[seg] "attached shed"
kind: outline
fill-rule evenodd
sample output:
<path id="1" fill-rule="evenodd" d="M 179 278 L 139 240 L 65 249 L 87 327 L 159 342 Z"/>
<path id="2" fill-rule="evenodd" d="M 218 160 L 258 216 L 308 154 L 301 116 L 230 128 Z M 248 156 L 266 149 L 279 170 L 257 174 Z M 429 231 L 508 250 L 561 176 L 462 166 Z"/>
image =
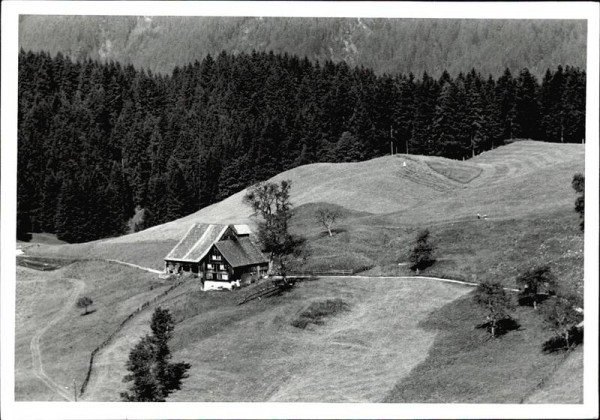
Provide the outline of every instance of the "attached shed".
<path id="1" fill-rule="evenodd" d="M 250 228 L 246 225 L 193 224 L 186 234 L 165 258 L 165 272 L 170 274 L 193 273 L 202 281 L 204 290 L 219 289 L 231 289 L 242 284 L 239 282 L 251 282 L 265 275 L 268 270 L 268 258 L 262 253 L 252 237 Z"/>

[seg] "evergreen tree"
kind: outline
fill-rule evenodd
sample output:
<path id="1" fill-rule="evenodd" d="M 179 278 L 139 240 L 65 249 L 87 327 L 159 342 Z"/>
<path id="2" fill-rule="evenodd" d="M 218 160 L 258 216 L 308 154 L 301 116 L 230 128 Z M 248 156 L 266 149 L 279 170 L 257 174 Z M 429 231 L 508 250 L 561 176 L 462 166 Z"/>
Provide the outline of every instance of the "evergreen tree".
<path id="1" fill-rule="evenodd" d="M 175 363 L 169 362 L 172 358 L 168 343 L 172 336 L 174 329 L 174 323 L 170 311 L 159 307 L 154 311 L 151 322 L 152 335 L 147 335 L 139 341 L 131 351 L 126 366 L 129 372 L 122 381 L 131 383 L 127 392 L 120 393 L 123 401 L 147 402 L 164 402 L 171 393 L 181 388 L 182 380 L 188 377 L 187 371 L 192 367 L 189 363 L 181 362 Z"/>
<path id="2" fill-rule="evenodd" d="M 512 139 L 517 135 L 516 106 L 516 84 L 509 69 L 507 67 L 503 74 L 498 80 L 496 87 L 496 96 L 499 112 L 499 119 L 502 126 L 502 138 L 507 139 Z"/>
<path id="3" fill-rule="evenodd" d="M 202 60 L 176 68 L 171 75 L 160 75 L 111 62 L 101 63 L 87 59 L 76 63 L 63 56 L 21 51 L 19 57 L 18 148 L 18 202 L 19 238 L 28 232 L 55 231 L 63 240 L 82 241 L 120 234 L 135 208 L 148 210 L 147 227 L 193 212 L 294 166 L 316 162 L 363 160 L 390 153 L 390 141 L 396 151 L 442 156 L 460 159 L 494 147 L 506 139 L 521 136 L 568 142 L 582 142 L 585 134 L 585 72 L 570 66 L 547 72 L 541 88 L 526 69 L 515 82 L 509 69 L 496 81 L 491 77 L 484 83 L 476 69 L 454 78 L 446 70 L 437 82 L 426 72 L 419 81 L 411 74 L 377 75 L 370 69 L 325 60 L 324 64 L 284 54 L 266 53 L 208 55 Z"/>
<path id="4" fill-rule="evenodd" d="M 531 139 L 539 139 L 539 133 L 538 129 L 539 125 L 538 85 L 534 76 L 530 73 L 528 69 L 522 69 L 517 80 L 515 100 L 515 122 L 519 129 L 518 132 L 519 137 Z"/>

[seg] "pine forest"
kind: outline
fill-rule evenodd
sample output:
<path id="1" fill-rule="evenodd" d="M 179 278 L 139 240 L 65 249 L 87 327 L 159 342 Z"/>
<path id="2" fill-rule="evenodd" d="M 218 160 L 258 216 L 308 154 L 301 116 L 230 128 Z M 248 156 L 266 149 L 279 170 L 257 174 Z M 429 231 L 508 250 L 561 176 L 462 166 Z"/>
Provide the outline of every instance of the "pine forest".
<path id="1" fill-rule="evenodd" d="M 351 162 L 369 159 L 394 152 L 440 156 L 463 160 L 517 138 L 579 143 L 585 140 L 585 70 L 567 65 L 548 69 L 540 81 L 527 67 L 514 74 L 508 69 L 497 75 L 481 74 L 477 69 L 453 75 L 444 70 L 436 79 L 428 74 L 376 74 L 371 68 L 349 66 L 346 62 L 314 61 L 293 55 L 262 52 L 211 55 L 175 69 L 169 74 L 158 74 L 116 62 L 74 61 L 60 54 L 21 51 L 19 57 L 17 236 L 24 240 L 29 232 L 50 232 L 66 242 L 83 242 L 140 230 L 187 215 L 290 168 L 314 162 Z"/>

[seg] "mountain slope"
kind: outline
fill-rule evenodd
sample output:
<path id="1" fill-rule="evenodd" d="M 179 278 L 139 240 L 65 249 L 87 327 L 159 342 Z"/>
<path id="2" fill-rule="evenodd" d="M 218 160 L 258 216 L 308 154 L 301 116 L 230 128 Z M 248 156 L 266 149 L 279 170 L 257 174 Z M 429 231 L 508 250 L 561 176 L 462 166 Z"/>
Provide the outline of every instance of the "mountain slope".
<path id="1" fill-rule="evenodd" d="M 75 59 L 115 60 L 157 72 L 171 72 L 175 66 L 202 59 L 206 54 L 216 55 L 223 50 L 233 52 L 270 51 L 294 54 L 314 60 L 344 60 L 351 65 L 365 65 L 380 73 L 412 72 L 419 75 L 426 71 L 436 77 L 445 69 L 454 74 L 476 68 L 483 74 L 499 75 L 508 66 L 514 73 L 527 66 L 540 79 L 546 69 L 566 64 L 585 68 L 586 44 L 586 21 L 534 20 L 388 19 L 338 18 L 230 17 L 50 16 L 26 15 L 20 18 L 19 43 L 23 49 L 37 51 L 44 50 L 55 54 L 59 51 Z"/>

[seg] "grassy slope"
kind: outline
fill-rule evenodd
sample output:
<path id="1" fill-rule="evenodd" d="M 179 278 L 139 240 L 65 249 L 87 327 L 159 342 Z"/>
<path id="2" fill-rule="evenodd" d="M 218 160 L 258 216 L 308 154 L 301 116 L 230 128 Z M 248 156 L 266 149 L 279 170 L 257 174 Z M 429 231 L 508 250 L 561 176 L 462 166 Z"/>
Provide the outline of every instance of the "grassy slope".
<path id="1" fill-rule="evenodd" d="M 45 372 L 59 384 L 70 387 L 74 378 L 80 386 L 85 376 L 91 351 L 116 329 L 119 323 L 138 307 L 169 286 L 156 280 L 156 276 L 140 270 L 101 262 L 80 262 L 52 272 L 40 272 L 18 267 L 17 298 L 18 315 L 16 325 L 16 389 L 18 399 L 35 400 L 54 399 L 52 392 L 43 386 L 31 385 L 31 355 L 29 349 L 30 342 L 35 331 L 45 325 L 61 307 L 60 302 L 68 294 L 69 284 L 65 279 L 72 278 L 85 281 L 84 295 L 89 296 L 95 303 L 90 309 L 95 311 L 83 317 L 80 309 L 73 307 L 68 316 L 52 327 L 45 333 L 40 342 L 42 358 Z"/>
<path id="2" fill-rule="evenodd" d="M 72 287 L 71 283 L 60 278 L 49 278 L 48 274 L 26 268 L 17 267 L 16 299 L 15 344 L 15 396 L 17 400 L 39 400 L 64 401 L 61 397 L 51 393 L 44 383 L 37 379 L 32 372 L 32 359 L 30 349 L 30 342 L 36 332 L 48 319 L 52 319 L 60 310 L 63 303 L 67 300 Z M 42 361 L 46 362 L 44 356 Z"/>
<path id="3" fill-rule="evenodd" d="M 468 288 L 446 284 L 414 283 L 410 280 L 349 280 L 336 277 L 298 284 L 296 289 L 279 297 L 250 302 L 241 306 L 235 306 L 239 293 L 206 294 L 199 292 L 171 302 L 170 306 L 178 320 L 172 345 L 175 360 L 185 360 L 193 365 L 181 391 L 172 395 L 173 401 L 319 401 L 328 402 L 379 401 L 391 387 L 425 356 L 436 335 L 436 331 L 425 331 L 417 326 L 418 321 L 449 301 L 468 292 Z M 289 324 L 313 302 L 329 298 L 340 298 L 350 305 L 350 311 L 326 319 L 323 326 L 309 326 L 304 331 Z M 428 299 L 421 298 L 427 292 Z"/>
<path id="4" fill-rule="evenodd" d="M 373 260 L 373 241 L 382 243 L 395 237 L 395 233 L 409 228 L 472 221 L 477 213 L 487 214 L 491 220 L 514 219 L 559 211 L 572 215 L 574 195 L 570 185 L 573 173 L 583 171 L 584 148 L 580 144 L 551 144 L 529 141 L 522 141 L 484 153 L 469 161 L 461 162 L 435 157 L 397 155 L 378 158 L 367 162 L 336 164 L 321 163 L 302 166 L 276 176 L 273 180 L 288 179 L 293 180 L 292 201 L 300 209 L 297 224 L 309 235 L 319 236 L 322 230 L 314 224 L 314 219 L 308 206 L 303 214 L 301 207 L 309 203 L 322 202 L 344 207 L 351 214 L 339 224 L 353 236 L 342 236 L 343 242 L 359 247 L 340 259 L 340 265 L 354 258 L 363 262 Z M 253 223 L 249 209 L 241 203 L 245 190 L 229 198 L 181 219 L 140 232 L 111 239 L 76 245 L 38 245 L 25 250 L 33 254 L 83 257 L 91 255 L 107 258 L 116 258 L 160 269 L 164 256 L 194 222 Z M 315 245 L 321 256 L 329 246 L 323 241 Z M 375 215 L 357 214 L 353 212 L 367 212 Z"/>
<path id="5" fill-rule="evenodd" d="M 546 403 L 550 402 L 559 404 L 560 403 L 580 404 L 582 402 L 583 388 L 583 348 L 576 348 L 568 357 L 547 380 L 544 384 L 525 399 L 524 403 Z"/>
<path id="6" fill-rule="evenodd" d="M 307 236 L 313 252 L 312 268 L 348 268 L 375 263 L 373 274 L 409 274 L 395 263 L 405 261 L 409 245 L 419 228 L 428 226 L 439 245 L 440 262 L 426 274 L 472 279 L 495 278 L 511 286 L 516 274 L 532 264 L 548 262 L 564 283 L 580 286 L 582 278 L 583 242 L 573 208 L 575 195 L 570 186 L 573 173 L 583 171 L 584 146 L 548 144 L 527 141 L 520 142 L 485 153 L 467 162 L 456 162 L 434 157 L 410 156 L 385 157 L 362 163 L 307 165 L 280 175 L 276 179 L 288 178 L 294 181 L 293 199 L 298 211 L 292 227 Z M 247 400 L 272 398 L 290 399 L 297 391 L 306 396 L 314 395 L 307 384 L 299 379 L 265 390 L 262 383 L 300 371 L 283 363 L 290 351 L 303 346 L 333 357 L 340 349 L 310 347 L 322 343 L 322 336 L 317 342 L 309 335 L 295 341 L 290 337 L 285 316 L 292 316 L 276 302 L 263 302 L 231 308 L 231 294 L 196 294 L 190 299 L 173 303 L 181 322 L 175 344 L 176 355 L 192 362 L 203 382 L 177 394 L 176 399 L 231 400 L 231 394 Z M 185 218 L 132 235 L 81 245 L 39 245 L 26 252 L 54 255 L 115 258 L 159 268 L 164 255 L 193 221 L 243 222 L 248 220 L 248 210 L 239 203 L 243 192 Z M 458 340 L 454 355 L 447 354 L 447 371 L 437 383 L 434 375 L 409 376 L 415 388 L 428 387 L 432 401 L 436 392 L 448 398 L 469 398 L 468 387 L 479 387 L 478 378 L 464 385 L 465 393 L 460 396 L 444 393 L 450 377 L 463 375 L 470 349 L 460 348 L 460 335 L 473 334 L 472 322 L 455 325 L 450 329 L 459 335 L 438 337 L 431 353 L 435 360 L 440 342 Z M 345 217 L 336 225 L 336 235 L 330 239 L 314 221 L 314 209 L 323 205 L 341 208 Z M 500 350 L 488 344 L 473 349 L 483 376 L 496 372 L 488 360 Z M 514 389 L 532 390 L 537 386 L 539 377 L 532 373 L 520 378 L 524 382 Z M 488 402 L 504 396 L 512 401 L 516 394 L 491 385 Z M 341 400 L 366 397 L 358 391 L 364 386 L 356 381 L 355 388 L 347 386 L 348 399 L 327 389 Z M 360 327 L 348 333 L 349 337 L 362 337 L 371 325 L 352 320 Z M 226 368 L 212 371 L 207 364 L 225 363 L 220 356 L 234 364 L 235 374 Z M 209 347 L 202 347 L 205 351 L 190 350 L 194 337 L 202 337 L 200 345 L 226 349 L 216 353 Z M 534 360 L 539 345 L 530 343 L 521 349 Z M 318 378 L 308 362 L 301 376 Z M 229 346 L 228 340 L 238 341 L 238 336 L 246 339 L 239 349 Z M 293 347 L 276 341 L 279 334 L 287 334 Z M 540 360 L 541 377 L 554 369 Z M 540 334 L 539 324 L 532 321 L 530 334 Z M 234 360 L 250 357 L 251 369 Z M 476 213 L 488 214 L 489 220 L 477 220 Z M 317 290 L 315 296 L 326 297 L 327 293 Z M 393 385 L 392 377 L 380 381 Z M 259 343 L 253 338 L 257 335 L 264 337 Z M 368 303 L 377 308 L 378 299 Z M 393 399 L 405 394 L 390 394 Z M 396 375 L 396 381 L 408 372 Z M 422 367 L 430 362 L 431 354 Z"/>
<path id="7" fill-rule="evenodd" d="M 439 403 L 519 403 L 553 373 L 562 360 L 562 356 L 557 354 L 542 354 L 541 349 L 542 343 L 551 336 L 542 326 L 543 321 L 541 316 L 530 308 L 518 308 L 514 317 L 519 321 L 521 328 L 493 340 L 485 330 L 475 328 L 478 323 L 485 321 L 485 313 L 473 302 L 472 293 L 462 298 L 450 303 L 441 310 L 433 313 L 430 317 L 419 325 L 425 329 L 431 329 L 439 332 L 426 360 L 418 366 L 385 397 L 388 402 Z"/>

